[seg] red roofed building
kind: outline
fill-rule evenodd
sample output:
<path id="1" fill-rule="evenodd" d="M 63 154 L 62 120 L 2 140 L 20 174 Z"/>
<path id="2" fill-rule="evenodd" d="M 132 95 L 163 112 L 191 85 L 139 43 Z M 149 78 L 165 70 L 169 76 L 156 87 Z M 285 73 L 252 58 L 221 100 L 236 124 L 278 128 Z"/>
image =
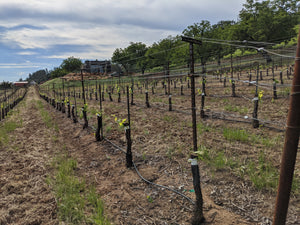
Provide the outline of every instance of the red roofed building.
<path id="1" fill-rule="evenodd" d="M 27 81 L 21 81 L 17 82 L 14 82 L 14 86 L 19 87 L 25 87 L 29 84 L 28 83 Z"/>

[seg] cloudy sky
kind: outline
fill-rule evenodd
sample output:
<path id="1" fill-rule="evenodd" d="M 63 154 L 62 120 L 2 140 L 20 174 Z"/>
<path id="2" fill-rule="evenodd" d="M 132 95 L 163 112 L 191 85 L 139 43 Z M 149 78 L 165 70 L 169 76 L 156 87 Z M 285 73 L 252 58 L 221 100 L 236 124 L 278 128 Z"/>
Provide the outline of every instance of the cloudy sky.
<path id="1" fill-rule="evenodd" d="M 60 65 L 63 59 L 73 56 L 83 60 L 110 59 L 115 49 L 127 47 L 130 42 L 142 42 L 149 45 L 170 35 L 174 36 L 181 33 L 186 27 L 202 20 L 209 20 L 213 25 L 221 20 L 237 20 L 238 14 L 246 0 L 157 0 L 0 0 L 0 81 L 15 81 L 26 78 L 28 74 L 44 68 L 49 70 Z"/>

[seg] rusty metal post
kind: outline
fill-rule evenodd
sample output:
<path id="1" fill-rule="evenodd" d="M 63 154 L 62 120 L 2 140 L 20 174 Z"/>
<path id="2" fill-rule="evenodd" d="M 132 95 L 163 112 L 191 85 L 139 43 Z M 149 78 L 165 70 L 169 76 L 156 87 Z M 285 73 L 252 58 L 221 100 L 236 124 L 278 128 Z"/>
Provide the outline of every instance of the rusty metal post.
<path id="1" fill-rule="evenodd" d="M 284 147 L 281 160 L 280 174 L 279 183 L 274 214 L 273 221 L 273 225 L 281 225 L 285 224 L 288 208 L 293 177 L 296 159 L 299 140 L 300 128 L 300 69 L 300 39 L 298 35 L 298 42 L 296 55 L 295 66 L 295 74 L 293 79 L 293 83 L 291 91 L 286 131 Z M 300 35 L 300 29 L 298 34 Z"/>

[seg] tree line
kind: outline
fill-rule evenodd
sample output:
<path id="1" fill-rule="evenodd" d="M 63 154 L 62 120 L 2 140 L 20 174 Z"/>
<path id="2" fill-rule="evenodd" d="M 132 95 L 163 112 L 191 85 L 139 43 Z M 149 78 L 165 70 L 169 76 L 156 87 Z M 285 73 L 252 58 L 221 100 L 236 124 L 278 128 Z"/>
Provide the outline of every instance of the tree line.
<path id="1" fill-rule="evenodd" d="M 240 55 L 245 53 L 246 47 L 241 50 L 229 45 L 221 45 L 217 44 L 212 40 L 233 40 L 240 41 L 244 44 L 248 43 L 253 45 L 252 41 L 259 42 L 259 47 L 265 47 L 269 43 L 279 46 L 283 46 L 296 44 L 297 30 L 297 25 L 300 21 L 300 5 L 297 0 L 269 0 L 260 2 L 252 0 L 247 0 L 239 14 L 238 21 L 223 21 L 213 24 L 206 20 L 191 25 L 182 31 L 182 35 L 203 40 L 209 40 L 200 46 L 195 46 L 195 58 L 199 61 L 203 68 L 206 63 L 211 60 L 215 60 L 219 63 L 222 58 L 230 54 L 239 53 Z M 189 60 L 189 53 L 187 48 L 181 48 L 182 43 L 180 35 L 174 37 L 170 36 L 166 38 L 154 43 L 150 46 L 140 42 L 136 43 L 131 42 L 127 48 L 118 48 L 114 51 L 111 62 L 121 65 L 127 74 L 131 72 L 139 72 L 143 73 L 149 68 L 155 68 L 167 70 L 170 65 L 188 64 Z"/>
<path id="2" fill-rule="evenodd" d="M 242 55 L 246 53 L 251 53 L 253 50 L 245 48 L 238 49 L 229 45 L 223 45 L 217 44 L 212 40 L 233 40 L 240 41 L 245 44 L 249 43 L 253 45 L 253 41 L 260 43 L 259 47 L 265 47 L 269 43 L 278 47 L 296 44 L 297 32 L 298 30 L 297 25 L 300 21 L 300 5 L 297 0 L 273 0 L 261 1 L 247 0 L 239 14 L 237 21 L 227 20 L 212 24 L 206 19 L 188 26 L 182 31 L 182 35 L 206 41 L 203 45 L 194 47 L 195 59 L 202 65 L 203 71 L 207 62 L 212 60 L 220 63 L 221 59 L 229 55 Z M 141 72 L 143 75 L 147 70 L 156 71 L 168 70 L 170 66 L 183 65 L 188 65 L 189 61 L 189 54 L 188 49 L 185 44 L 181 41 L 181 35 L 176 36 L 169 36 L 166 38 L 158 41 L 149 46 L 141 42 L 130 42 L 129 46 L 115 49 L 111 59 L 114 64 L 113 68 L 121 68 L 127 75 L 134 72 Z M 39 83 L 47 80 L 51 78 L 61 77 L 71 72 L 79 71 L 82 64 L 81 59 L 70 57 L 64 60 L 60 66 L 49 71 L 43 70 L 30 74 L 26 80 L 30 81 L 33 80 Z"/>
<path id="3" fill-rule="evenodd" d="M 31 74 L 31 72 L 29 75 L 25 80 L 29 82 L 31 81 L 35 81 L 37 83 L 42 83 L 50 79 L 61 77 L 71 72 L 78 71 L 80 70 L 82 63 L 82 61 L 78 58 L 73 57 L 69 57 L 62 62 L 60 66 L 55 68 L 52 70 L 48 71 L 47 69 L 39 70 Z M 22 79 L 18 80 L 21 81 L 22 81 Z"/>

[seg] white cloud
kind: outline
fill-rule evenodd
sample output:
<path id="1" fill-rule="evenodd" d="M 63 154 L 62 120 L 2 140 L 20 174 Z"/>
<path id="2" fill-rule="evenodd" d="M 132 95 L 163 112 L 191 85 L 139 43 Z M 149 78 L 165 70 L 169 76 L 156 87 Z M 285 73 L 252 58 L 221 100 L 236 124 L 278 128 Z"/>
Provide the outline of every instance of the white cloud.
<path id="1" fill-rule="evenodd" d="M 15 52 L 15 54 L 21 57 L 35 57 L 33 61 L 38 59 L 64 59 L 70 56 L 86 59 L 110 59 L 115 48 L 124 48 L 131 42 L 142 42 L 149 45 L 170 35 L 174 36 L 181 33 L 187 26 L 202 20 L 208 20 L 213 23 L 227 19 L 231 20 L 236 18 L 245 0 L 215 0 L 209 1 L 199 0 L 121 0 L 10 0 L 8 1 L 0 1 L 0 43 Z M 17 67 L 24 68 L 30 68 L 27 64 L 18 64 Z M 11 65 L 0 65 L 0 68 L 7 68 Z"/>
<path id="2" fill-rule="evenodd" d="M 17 75 L 21 77 L 25 75 L 28 75 L 24 72 L 18 72 Z"/>
<path id="3" fill-rule="evenodd" d="M 35 55 L 38 53 L 31 51 L 22 51 L 20 52 L 16 53 L 19 55 Z"/>
<path id="4" fill-rule="evenodd" d="M 11 43 L 17 44 L 21 48 L 25 50 L 32 50 L 37 48 L 42 49 L 47 49 L 59 45 L 68 45 L 89 46 L 85 49 L 80 49 L 79 53 L 74 46 L 74 52 L 64 52 L 60 55 L 57 54 L 49 56 L 49 58 L 63 58 L 67 55 L 72 56 L 78 55 L 82 58 L 103 58 L 107 59 L 110 58 L 115 48 L 120 47 L 126 47 L 131 42 L 142 42 L 149 45 L 153 43 L 153 40 L 158 40 L 167 36 L 168 35 L 176 35 L 176 32 L 172 31 L 150 29 L 128 25 L 107 27 L 102 25 L 81 28 L 65 24 L 54 23 L 52 24 L 48 24 L 48 29 L 42 30 L 34 30 L 27 28 L 16 30 L 7 31 L 3 36 L 4 42 L 8 43 L 13 40 Z M 33 51 L 20 51 L 18 55 L 32 55 L 36 53 Z"/>
<path id="5" fill-rule="evenodd" d="M 31 64 L 25 63 L 19 63 L 21 64 L 13 63 L 0 63 L 0 68 L 3 69 L 7 69 L 22 68 L 38 68 L 39 66 Z"/>

